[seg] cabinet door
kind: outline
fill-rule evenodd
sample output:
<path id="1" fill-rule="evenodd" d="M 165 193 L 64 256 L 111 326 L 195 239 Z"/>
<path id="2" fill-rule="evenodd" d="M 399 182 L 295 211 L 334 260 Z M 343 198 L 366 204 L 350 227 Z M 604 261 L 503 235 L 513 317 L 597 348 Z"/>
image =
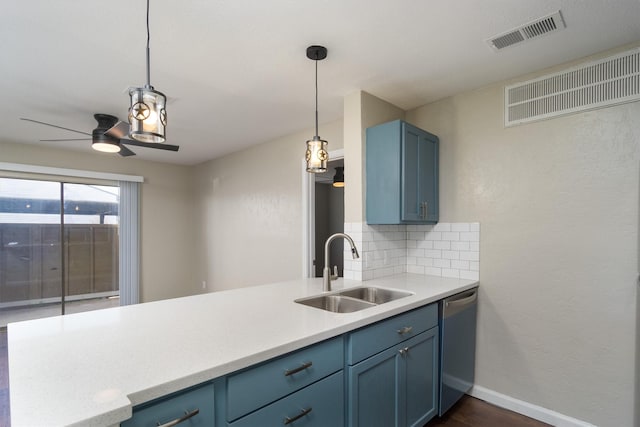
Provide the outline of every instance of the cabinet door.
<path id="1" fill-rule="evenodd" d="M 436 415 L 437 410 L 438 360 L 438 328 L 435 327 L 405 342 L 401 355 L 402 361 L 400 365 L 402 369 L 401 376 L 404 380 L 400 389 L 400 401 L 404 403 L 399 414 L 404 417 L 399 424 L 403 426 L 420 427 Z"/>
<path id="2" fill-rule="evenodd" d="M 392 347 L 349 368 L 349 398 L 348 425 L 352 427 L 400 427 L 397 423 L 398 417 L 397 383 L 399 355 L 397 348 Z"/>
<path id="3" fill-rule="evenodd" d="M 401 220 L 408 222 L 438 222 L 438 140 L 436 136 L 403 122 L 402 131 L 402 169 Z"/>
<path id="4" fill-rule="evenodd" d="M 438 360 L 438 328 L 435 327 L 365 360 L 349 368 L 349 406 L 348 415 L 350 427 L 367 427 L 371 426 L 388 427 L 420 427 L 436 415 L 437 410 Z"/>

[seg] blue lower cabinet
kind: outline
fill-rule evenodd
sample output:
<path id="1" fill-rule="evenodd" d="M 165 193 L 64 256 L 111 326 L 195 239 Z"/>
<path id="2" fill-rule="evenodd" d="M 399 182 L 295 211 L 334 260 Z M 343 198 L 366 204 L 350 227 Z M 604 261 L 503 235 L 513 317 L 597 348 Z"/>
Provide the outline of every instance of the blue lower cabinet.
<path id="1" fill-rule="evenodd" d="M 179 422 L 180 427 L 210 427 L 214 425 L 214 387 L 212 383 L 207 384 L 188 389 L 147 403 L 134 408 L 132 418 L 121 423 L 121 427 L 155 427 L 165 425 L 175 425 Z"/>
<path id="2" fill-rule="evenodd" d="M 403 357 L 404 365 L 404 376 L 405 380 L 404 397 L 406 413 L 406 419 L 401 425 L 416 427 L 421 427 L 438 413 L 438 357 L 439 353 L 438 338 L 438 328 L 436 327 L 422 334 L 420 338 L 414 341 L 410 340 L 404 343 L 407 350 Z"/>
<path id="3" fill-rule="evenodd" d="M 230 427 L 274 427 L 278 426 L 305 427 L 344 427 L 344 381 L 343 370 L 332 375 L 237 420 L 226 425 Z"/>
<path id="4" fill-rule="evenodd" d="M 349 367 L 348 396 L 348 422 L 350 427 L 420 427 L 435 416 L 437 410 L 438 336 L 438 328 L 435 327 L 403 342 L 368 358 L 361 362 Z"/>

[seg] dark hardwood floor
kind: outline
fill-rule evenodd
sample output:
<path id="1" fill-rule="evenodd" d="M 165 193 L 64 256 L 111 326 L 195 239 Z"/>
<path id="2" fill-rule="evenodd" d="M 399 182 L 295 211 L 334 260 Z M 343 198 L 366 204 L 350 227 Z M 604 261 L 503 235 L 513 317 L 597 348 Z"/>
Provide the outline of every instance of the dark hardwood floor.
<path id="1" fill-rule="evenodd" d="M 425 425 L 425 427 L 529 427 L 549 427 L 550 425 L 527 417 L 522 415 L 493 405 L 478 399 L 469 396 L 465 396 L 457 403 L 441 418 L 435 418 Z"/>
<path id="2" fill-rule="evenodd" d="M 425 427 L 496 427 L 500 426 L 517 427 L 544 427 L 549 425 L 526 417 L 516 413 L 500 408 L 469 396 L 464 396 L 444 417 L 435 419 L 429 422 Z M 10 427 L 8 364 L 7 349 L 7 329 L 0 329 L 0 427 Z"/>

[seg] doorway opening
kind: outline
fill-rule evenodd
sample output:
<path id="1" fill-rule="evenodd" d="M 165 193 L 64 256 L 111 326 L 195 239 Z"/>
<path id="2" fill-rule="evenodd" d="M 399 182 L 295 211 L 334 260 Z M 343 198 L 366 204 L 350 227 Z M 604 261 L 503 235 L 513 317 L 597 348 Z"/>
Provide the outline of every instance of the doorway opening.
<path id="1" fill-rule="evenodd" d="M 344 189 L 340 187 L 333 187 L 333 183 L 337 168 L 344 168 L 344 151 L 341 149 L 330 152 L 327 172 L 320 174 L 313 174 L 307 173 L 303 162 L 303 277 L 322 277 L 322 271 L 324 264 L 324 244 L 330 235 L 339 232 L 344 232 Z M 331 270 L 337 268 L 339 277 L 343 277 L 343 251 L 344 245 L 342 239 L 336 239 L 332 244 L 330 250 Z"/>

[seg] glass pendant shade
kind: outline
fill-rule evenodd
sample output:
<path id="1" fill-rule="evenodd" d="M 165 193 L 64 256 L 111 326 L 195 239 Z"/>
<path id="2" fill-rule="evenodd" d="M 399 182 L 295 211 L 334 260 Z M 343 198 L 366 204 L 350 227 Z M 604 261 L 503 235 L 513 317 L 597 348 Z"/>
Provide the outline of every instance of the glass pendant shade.
<path id="1" fill-rule="evenodd" d="M 163 143 L 166 139 L 165 135 L 167 122 L 166 105 L 166 98 L 164 94 L 153 89 L 153 87 L 146 87 L 142 88 L 131 88 L 129 92 L 131 100 L 129 112 L 130 133 L 130 137 L 138 141 L 150 143 Z"/>
<path id="2" fill-rule="evenodd" d="M 333 187 L 340 188 L 344 187 L 344 167 L 336 167 L 335 170 L 336 170 L 335 174 L 333 178 Z"/>
<path id="3" fill-rule="evenodd" d="M 312 173 L 321 173 L 326 172 L 328 159 L 329 158 L 327 150 L 327 141 L 321 140 L 318 136 L 314 136 L 313 139 L 306 142 L 307 148 L 305 157 L 306 159 L 306 171 Z"/>

